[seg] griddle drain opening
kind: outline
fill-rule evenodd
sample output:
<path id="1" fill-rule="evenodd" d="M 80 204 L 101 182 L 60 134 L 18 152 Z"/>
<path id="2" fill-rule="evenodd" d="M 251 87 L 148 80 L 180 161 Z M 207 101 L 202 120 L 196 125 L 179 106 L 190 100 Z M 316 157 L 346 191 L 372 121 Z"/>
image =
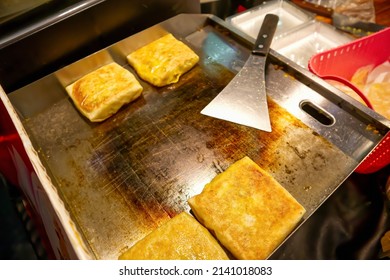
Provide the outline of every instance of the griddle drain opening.
<path id="1" fill-rule="evenodd" d="M 315 119 L 322 124 L 326 126 L 330 126 L 334 124 L 335 123 L 335 119 L 328 113 L 327 112 L 311 102 L 306 100 L 307 101 L 302 101 L 300 104 L 300 108 L 306 113 Z"/>

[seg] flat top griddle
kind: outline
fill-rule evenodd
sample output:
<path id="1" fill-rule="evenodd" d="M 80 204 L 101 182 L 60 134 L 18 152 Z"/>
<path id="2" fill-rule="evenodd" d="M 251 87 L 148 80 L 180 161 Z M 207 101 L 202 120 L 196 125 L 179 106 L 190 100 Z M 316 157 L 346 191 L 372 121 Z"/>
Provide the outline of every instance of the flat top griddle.
<path id="1" fill-rule="evenodd" d="M 17 111 L 41 160 L 87 244 L 97 259 L 115 259 L 129 247 L 157 227 L 182 211 L 191 211 L 186 200 L 201 191 L 206 183 L 237 160 L 247 155 L 275 177 L 307 210 L 303 222 L 326 200 L 388 132 L 390 126 L 380 116 L 355 102 L 298 66 L 272 51 L 267 69 L 267 87 L 272 133 L 265 132 L 201 115 L 200 111 L 218 94 L 244 64 L 253 43 L 250 39 L 214 16 L 182 14 L 130 37 L 10 94 L 9 98 Z M 156 88 L 142 81 L 143 95 L 103 123 L 91 123 L 79 113 L 66 93 L 64 87 L 83 75 L 111 61 L 115 61 L 134 73 L 124 57 L 131 52 L 169 32 L 186 43 L 200 56 L 199 64 L 183 76 L 178 83 L 162 88 Z M 316 118 L 309 114 L 314 109 L 320 116 Z"/>

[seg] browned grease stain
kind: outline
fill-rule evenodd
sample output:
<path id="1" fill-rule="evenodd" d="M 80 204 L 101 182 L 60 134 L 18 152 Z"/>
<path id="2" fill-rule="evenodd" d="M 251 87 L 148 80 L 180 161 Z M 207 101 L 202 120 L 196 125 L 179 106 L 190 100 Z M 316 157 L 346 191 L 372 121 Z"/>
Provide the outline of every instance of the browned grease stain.
<path id="1" fill-rule="evenodd" d="M 187 162 L 188 167 L 174 168 L 186 160 L 186 155 L 196 152 L 197 143 L 201 145 L 205 141 L 200 137 L 191 134 L 193 130 L 184 129 L 188 126 L 201 131 L 205 126 L 205 119 L 199 112 L 228 82 L 234 76 L 231 72 L 221 75 L 221 70 L 226 69 L 217 64 L 211 63 L 202 67 L 197 66 L 183 76 L 178 83 L 166 87 L 156 88 L 149 86 L 145 86 L 142 98 L 129 107 L 122 110 L 108 121 L 95 128 L 95 136 L 91 143 L 95 150 L 89 160 L 91 165 L 101 177 L 108 181 L 109 188 L 107 192 L 119 193 L 139 219 L 143 220 L 152 225 L 157 226 L 168 218 L 176 215 L 186 209 L 189 196 L 187 186 L 183 184 L 181 172 L 191 169 L 192 162 Z M 202 163 L 202 155 L 197 155 L 196 164 Z M 125 180 L 119 179 L 125 176 Z"/>
<path id="2" fill-rule="evenodd" d="M 259 133 L 259 137 L 264 144 L 264 147 L 259 155 L 260 158 L 265 159 L 270 163 L 274 162 L 273 156 L 274 156 L 277 149 L 278 140 L 286 134 L 286 129 L 291 127 L 302 128 L 309 128 L 299 120 L 269 98 L 268 97 L 267 103 L 268 101 L 272 131 L 272 133 L 268 133 L 264 132 Z"/>
<path id="3" fill-rule="evenodd" d="M 202 71 L 197 67 L 184 76 L 185 82 L 145 93 L 145 99 L 156 106 L 145 105 L 139 112 L 117 116 L 117 124 L 110 123 L 106 126 L 99 127 L 99 135 L 107 135 L 103 150 L 98 151 L 103 154 L 119 154 L 118 159 L 104 162 L 107 174 L 128 174 L 131 183 L 127 184 L 123 183 L 113 190 L 122 194 L 128 204 L 137 209 L 143 219 L 158 223 L 158 219 L 165 219 L 166 215 L 173 217 L 185 208 L 177 205 L 185 205 L 188 198 L 188 191 L 180 179 L 181 173 L 186 169 L 196 168 L 201 163 L 205 163 L 204 168 L 212 168 L 216 174 L 221 172 L 237 160 L 247 155 L 261 166 L 274 170 L 283 168 L 288 175 L 293 173 L 292 167 L 280 165 L 280 155 L 278 150 L 280 141 L 286 134 L 287 129 L 298 128 L 303 128 L 311 131 L 308 127 L 269 98 L 268 103 L 272 128 L 272 133 L 265 132 L 255 129 L 201 115 L 200 111 L 218 94 L 235 74 L 225 68 L 216 64 L 207 64 Z M 188 167 L 179 169 L 174 168 L 180 161 L 185 162 L 185 156 L 203 145 L 215 155 L 211 165 L 205 160 L 204 155 L 198 155 L 195 162 L 187 162 Z M 291 147 L 303 161 L 305 155 L 291 145 Z M 185 130 L 186 125 L 201 133 L 194 135 L 192 130 Z M 136 191 L 140 195 L 133 195 Z"/>
<path id="4" fill-rule="evenodd" d="M 286 129 L 293 127 L 310 129 L 308 127 L 273 101 L 272 99 L 268 98 L 268 103 L 272 129 L 271 133 L 219 120 L 210 120 L 210 127 L 206 127 L 212 136 L 206 144 L 209 149 L 217 150 L 216 154 L 221 154 L 221 158 L 227 159 L 231 159 L 231 162 L 236 161 L 246 155 L 250 156 L 254 161 L 263 165 L 268 165 L 274 162 L 275 151 L 278 149 L 278 140 L 286 134 Z"/>

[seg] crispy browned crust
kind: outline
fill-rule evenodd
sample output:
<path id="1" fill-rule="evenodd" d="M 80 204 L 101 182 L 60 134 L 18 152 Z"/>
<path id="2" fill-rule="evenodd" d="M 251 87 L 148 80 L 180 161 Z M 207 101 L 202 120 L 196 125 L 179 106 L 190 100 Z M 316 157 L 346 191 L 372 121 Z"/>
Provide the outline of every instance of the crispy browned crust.
<path id="1" fill-rule="evenodd" d="M 152 232 L 118 257 L 122 260 L 212 260 L 227 260 L 228 258 L 225 252 L 215 239 L 196 219 L 186 212 L 182 212 Z"/>
<path id="2" fill-rule="evenodd" d="M 199 56 L 185 44 L 177 39 L 171 34 L 168 34 L 135 51 L 127 56 L 129 64 L 134 68 L 139 76 L 144 80 L 156 86 L 160 87 L 178 82 L 179 78 L 193 67 L 199 60 Z"/>
<path id="3" fill-rule="evenodd" d="M 305 212 L 304 208 L 269 174 L 262 169 L 248 157 L 244 158 L 236 162 L 206 185 L 202 193 L 189 199 L 190 206 L 198 220 L 213 233 L 222 244 L 238 259 L 266 259 L 297 225 Z"/>
<path id="4" fill-rule="evenodd" d="M 113 62 L 98 69 L 86 75 L 67 87 L 66 89 L 69 95 L 80 112 L 92 121 L 102 121 L 106 119 L 117 112 L 123 105 L 128 103 L 139 97 L 143 89 L 132 73 L 122 67 L 116 63 Z"/>

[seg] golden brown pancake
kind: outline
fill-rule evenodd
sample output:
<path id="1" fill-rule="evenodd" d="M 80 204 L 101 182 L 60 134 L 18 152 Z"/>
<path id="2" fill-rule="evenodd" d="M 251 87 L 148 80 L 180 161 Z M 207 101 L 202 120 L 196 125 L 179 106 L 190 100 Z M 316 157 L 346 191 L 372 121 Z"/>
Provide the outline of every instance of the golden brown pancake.
<path id="1" fill-rule="evenodd" d="M 158 228 L 153 231 L 143 239 L 138 242 L 118 258 L 121 260 L 206 260 L 225 260 L 229 259 L 225 252 L 219 244 L 206 228 L 201 225 L 196 219 L 186 212 L 182 212 Z"/>
<path id="2" fill-rule="evenodd" d="M 127 56 L 128 62 L 136 71 L 140 78 L 154 85 L 160 87 L 178 82 L 179 78 L 193 67 L 199 61 L 199 57 L 185 44 L 175 38 L 172 34 L 168 34 L 135 51 Z"/>
<path id="3" fill-rule="evenodd" d="M 70 85 L 66 87 L 66 90 L 73 101 L 78 110 L 92 122 L 97 122 L 105 120 L 117 112 L 123 105 L 128 103 L 139 97 L 143 89 L 133 74 L 113 61 L 112 63 L 103 66 L 92 72 L 86 75 Z"/>
<path id="4" fill-rule="evenodd" d="M 201 193 L 189 199 L 189 204 L 198 220 L 213 233 L 223 246 L 227 249 L 238 259 L 266 259 L 273 251 L 288 235 L 296 226 L 300 222 L 305 210 L 286 189 L 281 186 L 272 176 L 262 169 L 247 156 L 233 164 L 222 173 L 218 175 L 209 183 L 205 187 Z"/>

